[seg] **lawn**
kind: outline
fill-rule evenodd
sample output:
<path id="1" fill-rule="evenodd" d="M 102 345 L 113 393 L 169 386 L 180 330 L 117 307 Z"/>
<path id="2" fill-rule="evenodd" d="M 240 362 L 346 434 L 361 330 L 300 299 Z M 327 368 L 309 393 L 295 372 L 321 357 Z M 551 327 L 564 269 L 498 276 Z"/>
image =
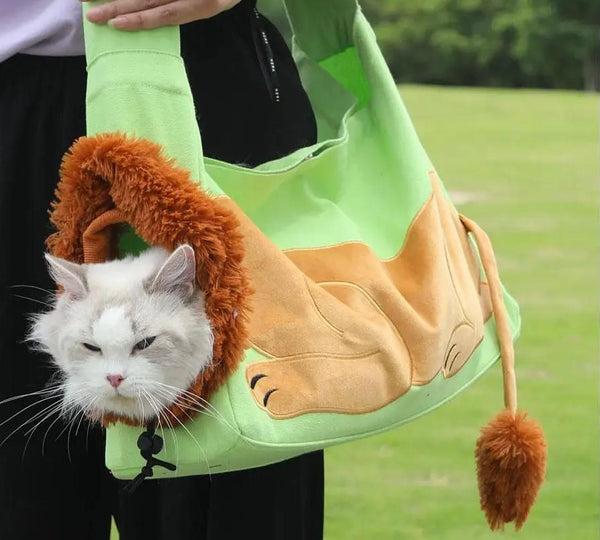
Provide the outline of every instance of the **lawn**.
<path id="1" fill-rule="evenodd" d="M 403 86 L 400 90 L 422 140 L 447 187 L 456 193 L 461 211 L 479 222 L 493 239 L 504 283 L 521 304 L 524 328 L 516 350 L 520 405 L 544 425 L 549 445 L 548 477 L 527 524 L 521 532 L 507 531 L 502 537 L 547 540 L 590 540 L 598 538 L 598 182 L 597 96 L 569 92 L 475 89 Z M 326 540 L 403 539 L 481 540 L 500 537 L 489 531 L 479 507 L 472 449 L 479 430 L 502 406 L 501 372 L 499 364 L 458 398 L 422 419 L 381 436 L 326 451 Z"/>
<path id="2" fill-rule="evenodd" d="M 499 365 L 452 402 L 416 422 L 380 436 L 327 450 L 326 455 L 326 540 L 477 540 L 518 537 L 524 540 L 598 540 L 598 245 L 597 96 L 566 92 L 445 88 L 406 86 L 400 89 L 420 136 L 447 187 L 456 194 L 462 212 L 475 219 L 491 234 L 505 285 L 521 303 L 524 331 L 516 349 L 520 404 L 544 425 L 549 445 L 548 477 L 527 524 L 521 532 L 490 533 L 479 507 L 472 450 L 479 430 L 502 406 L 501 370 Z"/>

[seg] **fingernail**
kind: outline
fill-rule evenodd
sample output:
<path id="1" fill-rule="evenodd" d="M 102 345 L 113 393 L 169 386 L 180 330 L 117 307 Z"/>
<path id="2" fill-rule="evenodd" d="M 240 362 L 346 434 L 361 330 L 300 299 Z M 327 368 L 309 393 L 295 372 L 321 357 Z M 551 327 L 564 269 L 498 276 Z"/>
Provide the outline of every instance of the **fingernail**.
<path id="1" fill-rule="evenodd" d="M 87 15 L 87 17 L 90 22 L 99 22 L 102 18 L 102 10 L 99 8 L 95 7 L 88 10 Z"/>
<path id="2" fill-rule="evenodd" d="M 120 28 L 124 26 L 126 26 L 127 18 L 119 16 L 118 17 L 111 19 L 107 22 L 108 25 L 115 28 Z"/>

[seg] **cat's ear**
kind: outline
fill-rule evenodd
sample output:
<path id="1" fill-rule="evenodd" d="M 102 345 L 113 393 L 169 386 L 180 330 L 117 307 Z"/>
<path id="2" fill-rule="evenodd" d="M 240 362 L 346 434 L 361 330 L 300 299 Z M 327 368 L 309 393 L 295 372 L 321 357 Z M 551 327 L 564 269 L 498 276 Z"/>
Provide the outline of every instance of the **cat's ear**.
<path id="1" fill-rule="evenodd" d="M 150 288 L 151 291 L 175 292 L 184 300 L 190 299 L 194 291 L 196 270 L 195 252 L 191 246 L 185 244 L 180 246 L 172 253 L 159 270 L 154 279 Z"/>
<path id="2" fill-rule="evenodd" d="M 66 292 L 77 298 L 81 298 L 87 294 L 85 271 L 84 266 L 70 262 L 60 258 L 54 257 L 46 253 L 45 256 L 50 273 L 56 284 L 60 285 Z"/>

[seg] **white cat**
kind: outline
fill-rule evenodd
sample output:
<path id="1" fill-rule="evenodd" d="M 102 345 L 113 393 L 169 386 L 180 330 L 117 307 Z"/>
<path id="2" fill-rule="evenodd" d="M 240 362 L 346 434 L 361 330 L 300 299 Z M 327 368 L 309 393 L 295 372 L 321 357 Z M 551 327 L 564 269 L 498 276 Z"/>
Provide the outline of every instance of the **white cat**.
<path id="1" fill-rule="evenodd" d="M 203 294 L 195 287 L 195 251 L 188 245 L 182 245 L 171 254 L 163 248 L 153 247 L 136 256 L 99 264 L 75 264 L 46 254 L 51 275 L 64 291 L 56 296 L 51 310 L 34 317 L 29 339 L 50 356 L 63 375 L 63 410 L 85 410 L 87 418 L 100 421 L 106 414 L 117 414 L 142 423 L 156 417 L 159 409 L 168 407 L 184 392 L 198 375 L 212 361 L 213 335 L 204 308 Z"/>

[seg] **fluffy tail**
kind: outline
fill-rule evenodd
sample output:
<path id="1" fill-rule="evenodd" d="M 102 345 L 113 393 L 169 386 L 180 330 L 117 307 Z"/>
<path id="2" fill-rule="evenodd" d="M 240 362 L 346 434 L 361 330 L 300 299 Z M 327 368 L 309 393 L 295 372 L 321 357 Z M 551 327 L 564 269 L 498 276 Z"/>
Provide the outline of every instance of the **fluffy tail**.
<path id="1" fill-rule="evenodd" d="M 486 234 L 477 224 L 462 215 L 460 220 L 476 240 L 484 270 L 487 276 L 502 358 L 505 409 L 501 412 L 482 429 L 475 451 L 481 506 L 492 530 L 503 529 L 506 523 L 514 522 L 517 530 L 521 528 L 527 517 L 545 477 L 547 454 L 547 446 L 542 428 L 536 420 L 527 417 L 526 413 L 517 411 L 517 398 L 513 343 L 494 254 L 490 241 Z"/>

